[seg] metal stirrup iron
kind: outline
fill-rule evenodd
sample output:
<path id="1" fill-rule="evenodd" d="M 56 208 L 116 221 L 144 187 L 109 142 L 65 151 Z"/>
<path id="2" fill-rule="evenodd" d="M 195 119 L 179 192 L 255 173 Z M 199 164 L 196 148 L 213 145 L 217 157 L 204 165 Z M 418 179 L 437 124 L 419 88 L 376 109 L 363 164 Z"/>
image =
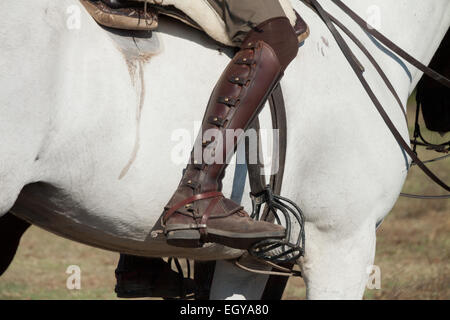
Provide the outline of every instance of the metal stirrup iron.
<path id="1" fill-rule="evenodd" d="M 303 213 L 299 207 L 292 201 L 286 198 L 273 194 L 270 184 L 268 185 L 263 192 L 257 195 L 250 194 L 252 201 L 253 209 L 251 217 L 256 220 L 269 221 L 271 217 L 270 212 L 278 225 L 282 225 L 282 218 L 284 218 L 286 233 L 284 239 L 269 239 L 263 240 L 255 244 L 248 250 L 251 255 L 257 258 L 276 263 L 285 263 L 294 262 L 299 258 L 304 255 L 305 249 L 305 238 L 304 225 L 305 221 Z M 269 208 L 269 214 L 261 215 L 261 208 L 264 203 Z M 292 227 L 297 224 L 299 228 L 297 237 L 293 237 Z M 296 241 L 291 241 L 292 237 Z"/>

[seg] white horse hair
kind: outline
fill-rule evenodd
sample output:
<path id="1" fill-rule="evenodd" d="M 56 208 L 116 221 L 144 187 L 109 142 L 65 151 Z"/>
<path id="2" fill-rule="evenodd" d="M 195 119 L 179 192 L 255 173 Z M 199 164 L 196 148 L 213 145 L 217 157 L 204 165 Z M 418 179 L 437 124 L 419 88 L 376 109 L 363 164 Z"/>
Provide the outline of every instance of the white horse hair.
<path id="1" fill-rule="evenodd" d="M 109 35 L 88 16 L 77 0 L 0 1 L 0 10 L 4 15 L 0 25 L 0 216 L 11 210 L 17 215 L 47 230 L 76 241 L 115 251 L 148 256 L 182 256 L 203 259 L 225 259 L 239 256 L 241 251 L 210 244 L 204 248 L 192 250 L 177 248 L 154 242 L 149 234 L 180 179 L 184 163 L 173 164 L 180 142 L 189 151 L 196 133 L 192 123 L 201 121 L 210 92 L 230 58 L 205 35 L 173 22 L 163 21 L 151 40 L 160 43 L 160 51 L 126 59 Z M 368 277 L 366 269 L 374 263 L 376 235 L 374 226 L 393 208 L 405 180 L 409 162 L 376 111 L 323 22 L 305 5 L 295 0 L 292 4 L 310 25 L 311 35 L 287 71 L 282 83 L 288 111 L 288 154 L 282 194 L 299 204 L 306 216 L 306 255 L 300 261 L 309 299 L 361 299 Z M 345 3 L 366 19 L 379 18 L 381 32 L 425 64 L 429 62 L 450 24 L 450 2 L 446 0 L 349 0 Z M 211 298 L 260 299 L 267 277 L 237 270 L 227 262 L 217 263 Z M 422 75 L 411 67 L 412 81 L 397 61 L 378 48 L 362 30 L 329 1 L 321 1 L 324 7 L 349 27 L 375 56 L 405 102 Z M 402 112 L 380 78 L 355 46 L 351 46 L 366 67 L 365 75 L 406 140 L 408 133 Z M 229 192 L 233 173 L 229 168 L 224 191 Z M 262 115 L 263 126 L 268 127 L 268 113 L 266 109 Z M 191 137 L 180 141 L 183 132 L 189 132 Z M 249 210 L 250 204 L 247 198 L 243 204 Z"/>

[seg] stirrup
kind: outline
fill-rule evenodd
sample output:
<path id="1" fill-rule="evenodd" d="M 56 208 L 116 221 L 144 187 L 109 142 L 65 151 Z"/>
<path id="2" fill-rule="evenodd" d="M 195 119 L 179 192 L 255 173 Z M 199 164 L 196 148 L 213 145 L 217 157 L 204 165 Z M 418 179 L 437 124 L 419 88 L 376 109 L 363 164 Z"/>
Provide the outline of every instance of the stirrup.
<path id="1" fill-rule="evenodd" d="M 286 227 L 286 236 L 282 239 L 269 239 L 261 241 L 255 244 L 248 250 L 251 255 L 259 259 L 276 263 L 285 263 L 294 262 L 299 258 L 305 254 L 305 234 L 304 227 L 305 221 L 303 213 L 299 207 L 292 201 L 286 198 L 273 194 L 270 184 L 262 192 L 256 195 L 250 194 L 253 208 L 251 218 L 258 220 L 268 221 L 270 218 L 270 214 L 265 214 L 263 218 L 260 213 L 262 205 L 265 204 L 269 210 L 268 213 L 272 213 L 277 224 L 282 225 L 282 221 L 278 212 L 281 211 Z M 299 227 L 299 235 L 295 238 L 295 242 L 291 241 L 293 222 L 297 223 Z M 294 221 L 292 221 L 290 215 L 294 216 Z"/>

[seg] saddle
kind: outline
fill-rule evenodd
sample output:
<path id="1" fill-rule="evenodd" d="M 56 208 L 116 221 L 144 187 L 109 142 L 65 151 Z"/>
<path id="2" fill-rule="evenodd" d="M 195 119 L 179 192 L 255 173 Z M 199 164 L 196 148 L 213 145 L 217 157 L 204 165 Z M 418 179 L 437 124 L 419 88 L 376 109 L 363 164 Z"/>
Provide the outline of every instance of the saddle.
<path id="1" fill-rule="evenodd" d="M 153 2 L 138 1 L 134 0 L 130 1 L 104 0 L 80 0 L 83 5 L 96 22 L 103 26 L 116 29 L 124 30 L 147 31 L 155 30 L 158 28 L 159 16 L 162 15 L 178 20 L 189 26 L 206 33 L 215 40 L 227 46 L 234 46 L 229 38 L 226 34 L 225 25 L 223 21 L 210 6 L 206 6 L 207 18 L 199 17 L 194 13 L 190 15 L 186 13 L 175 5 L 164 5 Z M 289 4 L 287 11 L 292 11 L 293 19 L 290 19 L 298 38 L 300 44 L 309 36 L 309 27 L 301 17 Z M 178 1 L 172 1 L 174 4 Z"/>

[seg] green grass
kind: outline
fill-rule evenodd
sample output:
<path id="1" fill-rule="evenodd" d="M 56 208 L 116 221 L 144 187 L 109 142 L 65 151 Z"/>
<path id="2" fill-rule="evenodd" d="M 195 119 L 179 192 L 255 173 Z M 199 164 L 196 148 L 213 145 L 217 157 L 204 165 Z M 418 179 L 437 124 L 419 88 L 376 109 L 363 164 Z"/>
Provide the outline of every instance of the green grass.
<path id="1" fill-rule="evenodd" d="M 114 271 L 118 258 L 118 254 L 93 248 L 61 238 L 35 227 L 31 227 L 23 237 L 17 255 L 10 268 L 0 280 L 0 299 L 114 299 L 115 295 L 113 291 L 115 282 Z M 79 265 L 82 271 L 81 278 L 81 290 L 68 290 L 65 283 L 70 275 L 65 272 L 70 265 Z"/>

